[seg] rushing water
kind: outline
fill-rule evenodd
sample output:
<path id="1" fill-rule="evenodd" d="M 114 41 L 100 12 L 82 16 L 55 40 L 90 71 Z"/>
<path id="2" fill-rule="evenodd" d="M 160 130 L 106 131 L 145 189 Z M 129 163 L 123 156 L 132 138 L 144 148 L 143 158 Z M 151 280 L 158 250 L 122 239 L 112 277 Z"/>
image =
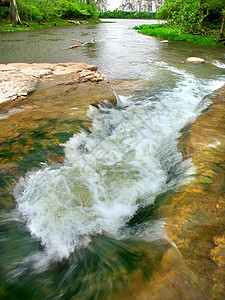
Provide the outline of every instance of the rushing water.
<path id="1" fill-rule="evenodd" d="M 57 28 L 32 32 L 1 33 L 1 63 L 16 62 L 54 62 L 81 61 L 98 65 L 101 72 L 105 73 L 110 80 L 130 80 L 140 85 L 133 94 L 127 96 L 119 95 L 119 101 L 116 108 L 101 107 L 100 111 L 90 105 L 88 113 L 93 120 L 92 127 L 72 136 L 68 135 L 62 140 L 66 158 L 58 165 L 39 163 L 45 160 L 44 154 L 36 155 L 41 148 L 35 148 L 29 156 L 17 158 L 18 165 L 25 160 L 26 166 L 14 174 L 15 183 L 12 188 L 11 177 L 4 186 L 6 190 L 10 188 L 15 200 L 15 209 L 3 210 L 1 217 L 1 229 L 0 272 L 2 297 L 20 299 L 124 299 L 128 298 L 139 299 L 127 287 L 134 287 L 135 291 L 142 288 L 160 267 L 163 255 L 169 251 L 177 251 L 175 245 L 167 237 L 164 232 L 165 219 L 155 219 L 154 214 L 155 204 L 160 205 L 169 194 L 178 190 L 180 186 L 192 179 L 196 169 L 190 159 L 183 161 L 177 147 L 181 129 L 192 122 L 209 103 L 202 100 L 205 95 L 224 84 L 225 55 L 222 48 L 195 46 L 184 43 L 171 42 L 167 45 L 161 44 L 159 40 L 141 35 L 130 28 L 147 21 L 121 20 L 113 23 L 63 28 Z M 204 298 L 191 273 L 187 270 L 181 257 L 176 253 L 181 277 L 192 283 L 193 290 L 186 293 L 194 299 Z M 68 51 L 72 37 L 85 42 L 94 38 L 96 43 Z M 201 56 L 208 62 L 203 65 L 190 65 L 183 63 L 188 56 Z M 23 113 L 23 109 L 15 108 L 1 114 L 1 122 L 7 122 L 15 115 Z M 34 138 L 34 131 L 18 142 L 18 149 L 27 143 L 26 139 Z M 176 285 L 164 299 L 172 299 L 178 288 L 185 289 Z M 16 138 L 5 146 L 13 147 L 16 153 Z M 12 166 L 6 173 L 3 167 L 2 176 L 10 177 Z M 35 139 L 42 143 L 41 136 L 36 130 Z M 31 169 L 33 160 L 37 160 L 36 169 Z M 14 156 L 6 154 L 2 163 Z M 44 124 L 45 133 L 53 129 Z M 1 149 L 5 149 L 4 141 Z M 145 82 L 144 88 L 141 83 Z"/>

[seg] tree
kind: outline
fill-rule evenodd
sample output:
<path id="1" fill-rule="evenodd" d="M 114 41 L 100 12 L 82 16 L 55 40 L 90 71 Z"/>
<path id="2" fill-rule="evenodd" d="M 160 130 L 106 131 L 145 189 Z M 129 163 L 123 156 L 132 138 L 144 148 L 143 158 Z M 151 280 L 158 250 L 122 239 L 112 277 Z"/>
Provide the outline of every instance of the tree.
<path id="1" fill-rule="evenodd" d="M 96 0 L 95 2 L 98 8 L 98 11 L 100 12 L 104 12 L 108 9 L 107 8 L 109 5 L 107 0 Z"/>
<path id="2" fill-rule="evenodd" d="M 225 10 L 223 10 L 223 17 L 221 25 L 220 33 L 219 38 L 222 39 L 224 38 L 224 33 L 225 19 Z"/>
<path id="3" fill-rule="evenodd" d="M 206 2 L 206 7 L 210 14 L 211 11 L 216 12 L 219 14 L 221 22 L 220 32 L 217 41 L 223 40 L 224 39 L 224 35 L 225 17 L 225 0 L 216 0 L 218 1 L 210 0 L 205 0 Z"/>
<path id="4" fill-rule="evenodd" d="M 175 25 L 182 31 L 195 32 L 197 31 L 205 34 L 204 28 L 206 21 L 212 25 L 216 25 L 217 21 L 215 17 L 221 21 L 220 38 L 221 39 L 223 38 L 224 32 L 225 13 L 224 9 L 225 5 L 225 0 L 166 0 L 163 6 L 159 12 L 157 17 L 167 19 L 169 25 Z"/>
<path id="5" fill-rule="evenodd" d="M 159 7 L 161 7 L 164 0 L 123 0 L 120 9 L 124 11 L 129 11 L 134 12 L 132 11 L 147 12 L 153 12 L 153 7 L 154 7 L 158 10 Z"/>
<path id="6" fill-rule="evenodd" d="M 20 18 L 17 6 L 16 0 L 9 0 L 10 4 L 11 18 L 11 20 L 12 24 L 17 25 L 21 25 L 22 23 L 20 19 Z"/>

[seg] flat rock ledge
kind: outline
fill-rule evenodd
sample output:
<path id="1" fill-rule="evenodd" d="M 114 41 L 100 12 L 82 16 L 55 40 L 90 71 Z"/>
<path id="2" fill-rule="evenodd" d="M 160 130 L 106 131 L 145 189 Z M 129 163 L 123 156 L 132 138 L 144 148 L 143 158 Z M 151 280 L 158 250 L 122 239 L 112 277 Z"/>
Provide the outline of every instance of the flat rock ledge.
<path id="1" fill-rule="evenodd" d="M 70 62 L 68 63 L 53 63 L 55 64 L 47 63 L 34 63 L 30 64 L 26 63 L 18 63 L 0 64 L 0 103 L 11 100 L 15 100 L 19 97 L 24 97 L 35 90 L 40 79 L 47 79 L 62 78 L 60 84 L 66 85 L 89 81 L 94 82 L 99 82 L 104 80 L 104 76 L 97 71 L 98 67 L 94 65 L 90 65 L 85 63 Z"/>

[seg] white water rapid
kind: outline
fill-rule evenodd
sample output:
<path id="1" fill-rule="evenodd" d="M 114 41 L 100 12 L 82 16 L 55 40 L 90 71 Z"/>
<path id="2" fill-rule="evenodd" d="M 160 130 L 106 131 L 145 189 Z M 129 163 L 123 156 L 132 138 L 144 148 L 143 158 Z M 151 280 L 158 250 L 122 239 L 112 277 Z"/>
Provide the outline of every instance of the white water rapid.
<path id="1" fill-rule="evenodd" d="M 218 82 L 199 80 L 187 73 L 165 65 L 160 67 L 181 77 L 176 86 L 165 91 L 157 92 L 155 97 L 137 100 L 130 98 L 121 97 L 121 108 L 102 108 L 98 110 L 91 106 L 88 113 L 93 119 L 93 125 L 90 133 L 84 132 L 74 135 L 65 145 L 65 162 L 56 169 L 49 166 L 44 166 L 38 171 L 28 173 L 15 187 L 14 194 L 17 201 L 17 209 L 30 232 L 43 245 L 50 260 L 60 260 L 69 256 L 76 247 L 83 246 L 90 240 L 92 235 L 101 234 L 105 232 L 120 238 L 121 230 L 132 217 L 139 207 L 143 207 L 154 202 L 156 196 L 189 180 L 194 172 L 194 168 L 190 160 L 182 162 L 182 156 L 177 150 L 177 144 L 181 129 L 187 124 L 193 121 L 196 117 L 209 103 L 201 102 L 204 95 L 218 87 Z"/>

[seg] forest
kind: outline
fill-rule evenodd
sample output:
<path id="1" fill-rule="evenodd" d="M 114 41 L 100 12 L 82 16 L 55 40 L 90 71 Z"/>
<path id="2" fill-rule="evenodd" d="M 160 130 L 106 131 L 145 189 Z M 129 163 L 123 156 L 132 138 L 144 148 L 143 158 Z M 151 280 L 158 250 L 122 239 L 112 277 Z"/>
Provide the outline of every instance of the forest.
<path id="1" fill-rule="evenodd" d="M 0 20 L 6 19 L 10 19 L 10 10 L 15 9 L 15 6 L 18 11 L 19 17 L 21 21 L 15 20 L 11 20 L 14 24 L 18 24 L 24 22 L 34 21 L 38 22 L 47 21 L 51 21 L 57 19 L 77 19 L 75 18 L 89 19 L 90 18 L 97 19 L 99 15 L 99 9 L 101 9 L 103 3 L 104 5 L 105 0 L 92 1 L 90 0 L 85 1 L 71 0 L 15 0 L 7 0 L 5 1 L 0 1 L 1 10 L 0 11 Z"/>

